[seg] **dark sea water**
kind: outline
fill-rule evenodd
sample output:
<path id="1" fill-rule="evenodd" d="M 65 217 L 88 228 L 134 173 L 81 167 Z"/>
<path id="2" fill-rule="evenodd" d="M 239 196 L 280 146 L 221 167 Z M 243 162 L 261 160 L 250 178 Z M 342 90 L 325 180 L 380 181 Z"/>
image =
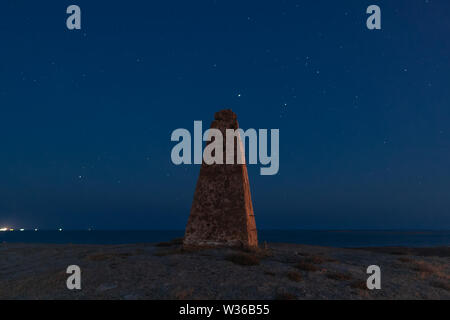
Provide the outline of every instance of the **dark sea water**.
<path id="1" fill-rule="evenodd" d="M 393 230 L 375 231 L 327 231 L 293 230 L 260 230 L 258 233 L 259 241 L 293 243 L 323 246 L 344 247 L 392 246 L 424 247 L 450 246 L 450 230 L 446 231 L 397 231 Z M 140 243 L 150 243 L 166 241 L 183 236 L 184 231 L 179 230 L 171 231 L 50 231 L 28 231 L 0 232 L 0 243 L 46 243 L 63 244 L 67 243 L 80 244 L 117 244 Z"/>

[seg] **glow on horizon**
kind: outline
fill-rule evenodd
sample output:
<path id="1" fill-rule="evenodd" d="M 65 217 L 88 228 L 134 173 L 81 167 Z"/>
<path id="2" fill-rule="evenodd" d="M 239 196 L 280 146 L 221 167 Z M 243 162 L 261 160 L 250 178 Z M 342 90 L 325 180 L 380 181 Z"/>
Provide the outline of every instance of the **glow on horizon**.
<path id="1" fill-rule="evenodd" d="M 15 230 L 14 228 L 6 227 L 1 227 L 0 230 L 0 232 L 5 232 L 19 231 L 21 232 L 26 231 L 28 230 L 24 228 L 22 228 Z M 32 228 L 34 229 L 30 229 L 27 231 L 32 231 L 37 232 L 39 231 L 39 228 Z M 58 228 L 57 231 L 62 232 L 63 230 L 63 228 Z M 89 229 L 90 232 L 93 229 Z"/>
<path id="2" fill-rule="evenodd" d="M 10 232 L 15 230 L 12 228 L 6 227 L 2 227 L 1 229 L 0 227 L 0 232 L 6 232 L 10 231 Z"/>
<path id="3" fill-rule="evenodd" d="M 14 228 L 6 227 L 1 227 L 0 230 L 0 232 L 12 232 L 16 230 Z M 26 230 L 27 229 L 21 228 L 17 230 L 22 232 Z M 40 231 L 38 230 L 40 229 L 37 228 L 33 229 L 35 232 Z M 62 229 L 59 229 L 59 231 L 62 231 Z"/>

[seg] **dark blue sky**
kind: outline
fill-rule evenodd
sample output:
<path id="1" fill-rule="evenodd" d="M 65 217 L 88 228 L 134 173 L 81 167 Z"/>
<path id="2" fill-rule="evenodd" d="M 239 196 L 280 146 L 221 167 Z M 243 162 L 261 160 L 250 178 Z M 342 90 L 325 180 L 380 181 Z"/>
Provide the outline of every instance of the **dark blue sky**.
<path id="1" fill-rule="evenodd" d="M 194 120 L 202 120 L 209 126 L 215 111 L 229 107 L 236 112 L 242 128 L 280 128 L 280 170 L 277 176 L 259 176 L 259 165 L 249 169 L 257 226 L 261 228 L 450 228 L 450 4 L 449 0 L 341 1 L 212 1 L 16 1 L 0 2 L 0 225 L 47 228 L 182 229 L 186 223 L 200 166 L 175 166 L 170 162 L 171 132 L 180 127 L 192 130 Z M 65 27 L 66 9 L 69 4 L 78 4 L 82 11 L 82 31 L 70 31 Z M 368 31 L 365 25 L 367 5 L 378 4 L 382 11 L 382 31 Z"/>

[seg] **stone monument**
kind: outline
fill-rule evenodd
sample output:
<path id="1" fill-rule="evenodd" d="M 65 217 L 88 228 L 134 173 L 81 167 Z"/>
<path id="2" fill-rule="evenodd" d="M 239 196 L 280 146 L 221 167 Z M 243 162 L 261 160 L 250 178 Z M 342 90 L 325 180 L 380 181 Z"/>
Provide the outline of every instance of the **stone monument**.
<path id="1" fill-rule="evenodd" d="M 197 183 L 190 214 L 186 228 L 184 240 L 184 246 L 225 246 L 250 248 L 258 246 L 257 233 L 254 215 L 244 151 L 241 155 L 243 159 L 242 164 L 238 164 L 236 160 L 233 164 L 225 164 L 226 154 L 226 129 L 238 129 L 237 115 L 230 110 L 223 110 L 215 113 L 215 120 L 211 123 L 211 128 L 219 129 L 223 137 L 223 154 L 224 164 L 207 164 L 203 161 Z M 234 149 L 235 161 L 238 154 L 236 148 L 243 148 L 241 138 L 238 134 L 234 142 Z"/>

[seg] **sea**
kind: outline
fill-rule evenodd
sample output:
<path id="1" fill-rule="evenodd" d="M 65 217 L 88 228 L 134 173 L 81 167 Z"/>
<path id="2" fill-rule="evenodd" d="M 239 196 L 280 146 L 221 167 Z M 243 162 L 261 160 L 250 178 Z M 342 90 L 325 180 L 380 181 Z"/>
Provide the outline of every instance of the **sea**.
<path id="1" fill-rule="evenodd" d="M 258 239 L 260 243 L 267 242 L 291 243 L 346 248 L 392 246 L 415 247 L 450 247 L 450 230 L 439 231 L 421 230 L 258 230 Z M 168 241 L 177 238 L 183 237 L 184 230 L 164 230 L 116 231 L 110 230 L 72 231 L 68 230 L 58 231 L 26 231 L 16 231 L 0 232 L 0 243 L 36 243 L 59 244 L 119 244 L 142 243 L 152 243 Z"/>

